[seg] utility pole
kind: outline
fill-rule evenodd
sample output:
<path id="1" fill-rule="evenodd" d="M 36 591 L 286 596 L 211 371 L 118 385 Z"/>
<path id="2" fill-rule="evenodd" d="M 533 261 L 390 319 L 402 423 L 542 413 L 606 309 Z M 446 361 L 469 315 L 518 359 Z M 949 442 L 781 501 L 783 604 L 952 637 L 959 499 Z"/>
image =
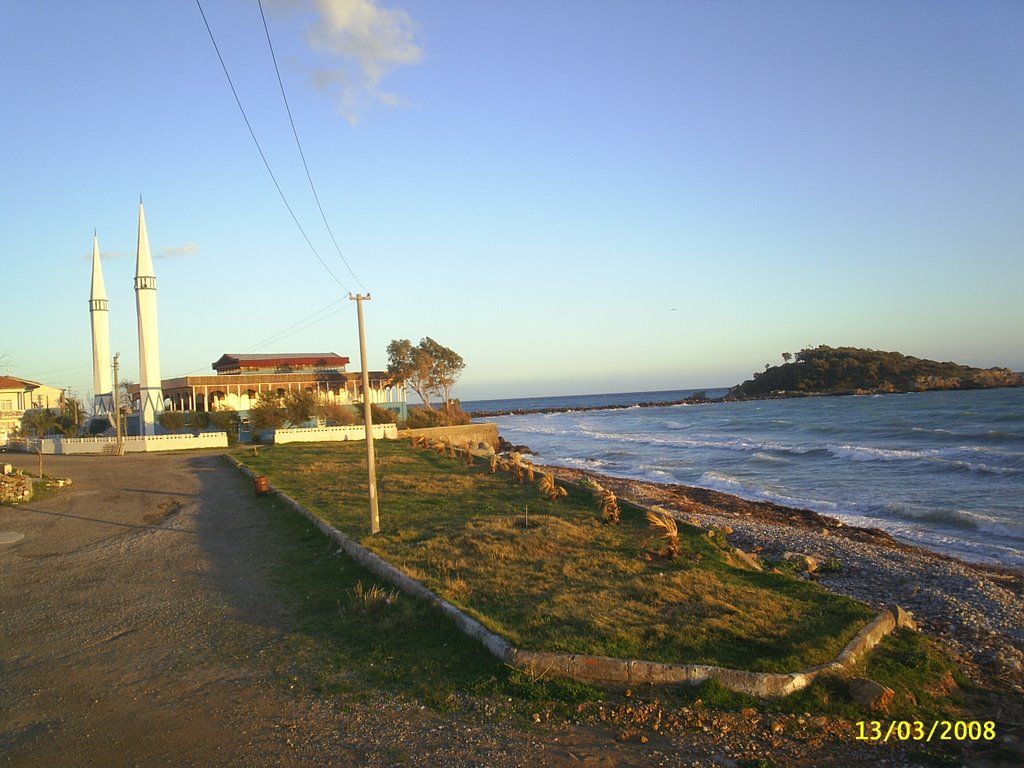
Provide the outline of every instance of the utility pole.
<path id="1" fill-rule="evenodd" d="M 121 418 L 118 377 L 119 367 L 119 352 L 113 356 L 113 399 L 115 420 L 116 440 L 116 455 L 123 455 L 123 448 Z"/>
<path id="2" fill-rule="evenodd" d="M 367 356 L 363 314 L 363 300 L 372 300 L 370 295 L 350 294 L 350 300 L 357 301 L 357 309 L 363 395 L 364 425 L 367 454 L 368 480 L 370 512 L 370 524 L 371 534 L 377 534 L 380 530 L 376 480 L 375 458 L 370 396 L 369 373 L 367 363 Z"/>

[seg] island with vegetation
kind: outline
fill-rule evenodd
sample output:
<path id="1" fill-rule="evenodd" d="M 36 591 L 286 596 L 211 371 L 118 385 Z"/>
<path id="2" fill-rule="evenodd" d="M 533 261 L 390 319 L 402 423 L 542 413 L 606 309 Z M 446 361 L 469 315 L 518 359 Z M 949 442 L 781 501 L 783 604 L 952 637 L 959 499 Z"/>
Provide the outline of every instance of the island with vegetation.
<path id="1" fill-rule="evenodd" d="M 774 366 L 767 364 L 764 371 L 755 373 L 752 378 L 730 389 L 726 399 L 736 399 L 785 396 L 895 393 L 958 389 L 977 389 L 1024 386 L 1024 375 L 1005 368 L 980 369 L 951 362 L 940 362 L 904 355 L 900 353 L 848 347 L 820 346 L 801 350 L 794 355 L 783 352 L 783 364 Z"/>

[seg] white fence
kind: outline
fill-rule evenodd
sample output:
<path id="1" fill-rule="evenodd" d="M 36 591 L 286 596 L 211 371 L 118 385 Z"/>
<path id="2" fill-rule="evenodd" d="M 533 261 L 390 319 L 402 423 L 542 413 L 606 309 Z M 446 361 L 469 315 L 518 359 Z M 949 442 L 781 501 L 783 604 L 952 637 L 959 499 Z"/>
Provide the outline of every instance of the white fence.
<path id="1" fill-rule="evenodd" d="M 365 440 L 365 430 L 363 425 L 332 427 L 280 429 L 274 431 L 274 444 L 280 444 L 299 442 L 318 442 L 360 440 Z M 374 439 L 397 439 L 397 424 L 376 424 L 372 426 Z"/>
<path id="2" fill-rule="evenodd" d="M 207 448 L 224 448 L 228 445 L 226 432 L 204 432 L 197 434 L 175 434 L 151 436 L 134 436 L 121 438 L 124 452 L 150 452 Z M 100 437 L 70 438 L 59 436 L 49 436 L 41 439 L 42 453 L 63 455 L 112 453 L 116 449 L 117 441 L 116 437 Z"/>

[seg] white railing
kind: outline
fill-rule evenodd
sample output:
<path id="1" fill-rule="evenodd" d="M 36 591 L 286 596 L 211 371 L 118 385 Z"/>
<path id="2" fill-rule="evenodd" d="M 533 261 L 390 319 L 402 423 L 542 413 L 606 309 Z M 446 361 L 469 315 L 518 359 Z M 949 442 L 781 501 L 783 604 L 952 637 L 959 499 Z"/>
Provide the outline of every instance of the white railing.
<path id="1" fill-rule="evenodd" d="M 359 440 L 365 439 L 365 428 L 361 425 L 348 426 L 311 428 L 279 429 L 274 431 L 274 444 L 280 444 L 299 442 L 317 442 Z M 374 424 L 373 429 L 373 439 L 397 439 L 397 424 Z"/>
<path id="2" fill-rule="evenodd" d="M 223 432 L 204 432 L 197 434 L 174 434 L 150 436 L 130 436 L 121 438 L 124 452 L 149 452 L 206 448 L 227 448 L 227 434 Z M 100 454 L 110 447 L 117 446 L 117 437 L 94 437 L 70 438 L 59 436 L 48 436 L 41 439 L 42 454 Z"/>

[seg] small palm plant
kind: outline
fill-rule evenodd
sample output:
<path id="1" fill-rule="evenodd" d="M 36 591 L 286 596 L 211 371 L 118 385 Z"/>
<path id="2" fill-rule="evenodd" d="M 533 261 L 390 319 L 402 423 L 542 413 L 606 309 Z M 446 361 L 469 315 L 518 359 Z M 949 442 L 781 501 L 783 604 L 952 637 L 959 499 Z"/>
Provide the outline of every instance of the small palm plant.
<path id="1" fill-rule="evenodd" d="M 605 488 L 591 478 L 587 478 L 581 483 L 590 490 L 601 511 L 602 519 L 606 522 L 612 524 L 619 524 L 621 515 L 616 495 L 612 491 Z"/>
<path id="2" fill-rule="evenodd" d="M 667 544 L 666 549 L 660 553 L 671 559 L 679 556 L 681 552 L 681 546 L 676 519 L 669 513 L 662 510 L 647 510 L 646 518 L 650 525 L 660 532 L 661 537 L 665 539 Z"/>
<path id="3" fill-rule="evenodd" d="M 519 483 L 522 484 L 524 480 L 526 471 L 526 467 L 523 461 L 521 453 L 513 452 L 510 456 L 511 465 L 510 470 L 516 477 Z"/>
<path id="4" fill-rule="evenodd" d="M 621 515 L 616 496 L 611 490 L 601 488 L 595 495 L 600 506 L 603 521 L 615 525 L 619 524 Z"/>
<path id="5" fill-rule="evenodd" d="M 564 487 L 557 485 L 553 476 L 547 474 L 543 474 L 538 484 L 538 490 L 552 501 L 568 495 L 567 491 Z"/>

